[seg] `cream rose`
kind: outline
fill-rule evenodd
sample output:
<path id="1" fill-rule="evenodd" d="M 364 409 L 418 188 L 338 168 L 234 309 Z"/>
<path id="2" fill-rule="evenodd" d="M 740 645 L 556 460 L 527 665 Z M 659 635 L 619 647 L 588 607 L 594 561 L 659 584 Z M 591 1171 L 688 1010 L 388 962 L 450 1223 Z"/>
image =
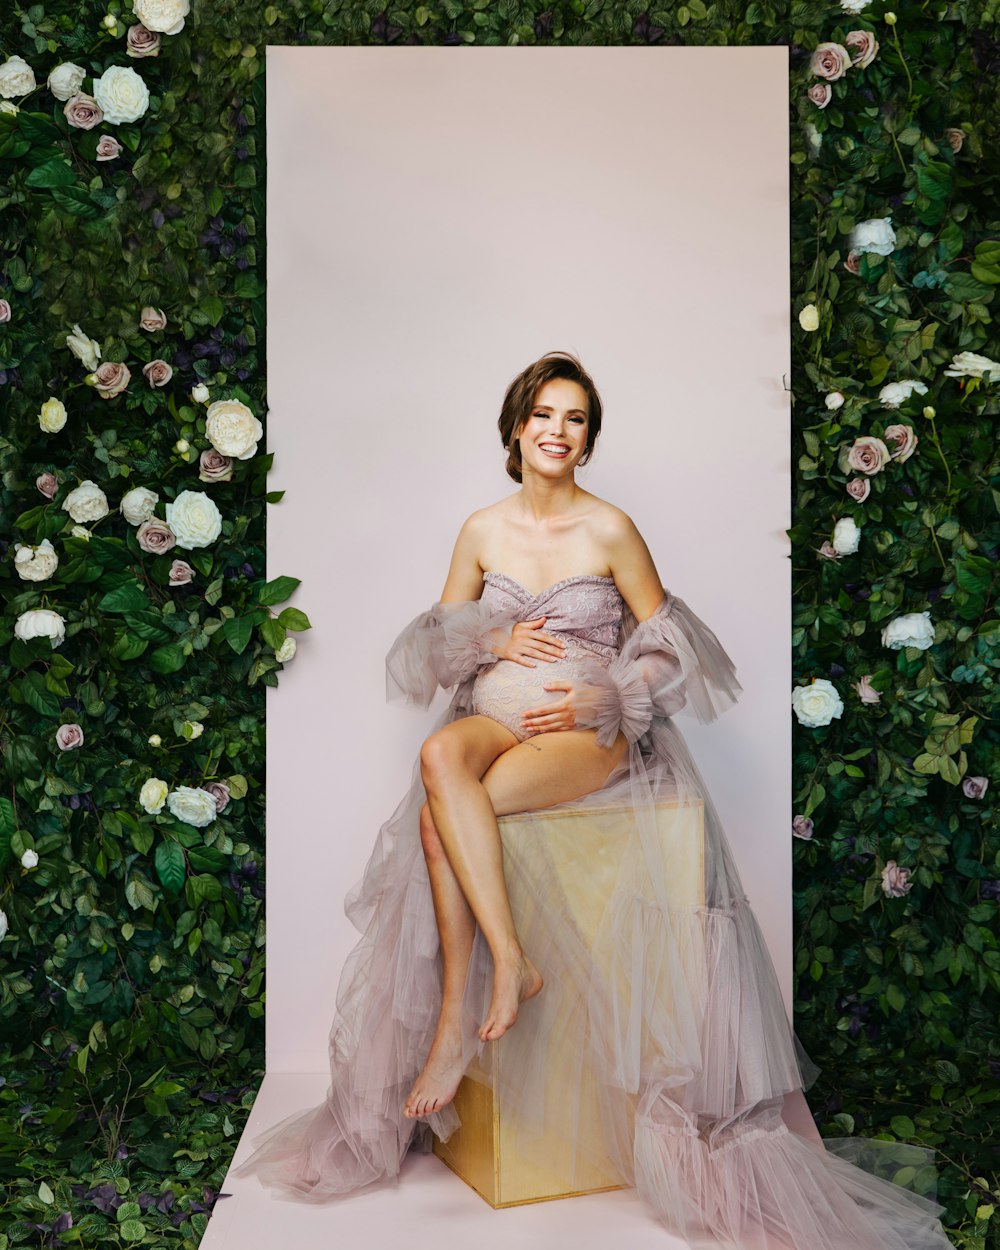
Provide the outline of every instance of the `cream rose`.
<path id="1" fill-rule="evenodd" d="M 20 615 L 14 625 L 14 632 L 16 637 L 26 642 L 38 637 L 48 637 L 53 648 L 60 646 L 65 637 L 65 621 L 59 613 L 49 609 L 30 609 Z"/>
<path id="2" fill-rule="evenodd" d="M 125 363 L 106 361 L 99 365 L 93 375 L 93 385 L 102 398 L 108 399 L 116 396 L 126 389 L 131 377 L 130 371 Z"/>
<path id="3" fill-rule="evenodd" d="M 42 581 L 52 576 L 58 567 L 58 556 L 50 541 L 46 539 L 34 546 L 15 544 L 15 568 L 18 574 L 23 580 L 34 581 Z"/>
<path id="4" fill-rule="evenodd" d="M 929 611 L 925 611 L 906 614 L 892 619 L 881 631 L 882 644 L 891 649 L 898 650 L 908 646 L 923 650 L 932 646 L 934 641 L 934 628 Z"/>
<path id="5" fill-rule="evenodd" d="M 148 488 L 140 486 L 129 490 L 123 497 L 120 504 L 120 511 L 129 524 L 136 526 L 151 518 L 159 498 L 158 494 Z"/>
<path id="6" fill-rule="evenodd" d="M 210 396 L 210 392 L 208 386 L 203 383 L 197 383 L 191 390 L 190 394 L 193 401 L 197 403 L 203 403 L 207 402 Z"/>
<path id="7" fill-rule="evenodd" d="M 884 442 L 875 436 L 861 436 L 854 441 L 846 455 L 846 467 L 870 476 L 879 472 L 890 461 L 890 454 Z"/>
<path id="8" fill-rule="evenodd" d="M 202 451 L 199 460 L 199 479 L 204 482 L 230 481 L 233 475 L 233 463 L 231 457 L 222 455 L 213 448 Z"/>
<path id="9" fill-rule="evenodd" d="M 917 379 L 905 379 L 887 384 L 880 389 L 878 397 L 883 407 L 890 408 L 895 408 L 910 398 L 914 391 L 920 394 L 927 394 L 927 385 Z"/>
<path id="10" fill-rule="evenodd" d="M 154 555 L 164 554 L 176 545 L 176 537 L 171 528 L 165 522 L 154 516 L 142 522 L 136 532 L 137 543 L 142 550 Z"/>
<path id="11" fill-rule="evenodd" d="M 844 12 L 855 16 L 862 12 L 869 4 L 871 0 L 840 0 L 840 7 Z"/>
<path id="12" fill-rule="evenodd" d="M 58 490 L 58 479 L 52 472 L 45 472 L 36 477 L 36 486 L 40 493 L 50 500 L 53 499 Z"/>
<path id="13" fill-rule="evenodd" d="M 192 740 L 201 736 L 204 731 L 204 726 L 202 722 L 186 720 L 182 723 L 181 734 L 186 740 Z"/>
<path id="14" fill-rule="evenodd" d="M 47 80 L 47 86 L 54 97 L 63 103 L 79 92 L 87 72 L 83 67 L 71 62 L 63 62 L 56 66 L 49 74 Z"/>
<path id="15" fill-rule="evenodd" d="M 154 777 L 149 777 L 141 788 L 139 795 L 139 803 L 148 814 L 158 814 L 163 808 L 168 796 L 169 788 L 164 780 Z"/>
<path id="16" fill-rule="evenodd" d="M 101 124 L 104 119 L 103 111 L 94 97 L 87 93 L 79 92 L 70 98 L 64 106 L 63 112 L 70 126 L 85 130 L 90 130 Z"/>
<path id="17" fill-rule="evenodd" d="M 899 463 L 905 462 L 913 453 L 919 440 L 913 427 L 907 424 L 892 424 L 885 429 L 883 437 L 890 446 L 890 457 Z"/>
<path id="18" fill-rule="evenodd" d="M 0 68 L 0 95 L 6 98 L 25 95 L 36 89 L 37 84 L 32 67 L 19 55 L 9 56 Z"/>
<path id="19" fill-rule="evenodd" d="M 142 78 L 131 67 L 111 66 L 93 82 L 93 95 L 104 114 L 104 121 L 113 124 L 118 124 L 134 122 L 144 115 L 148 107 L 150 94 Z"/>
<path id="20" fill-rule="evenodd" d="M 972 376 L 982 378 L 985 372 L 989 371 L 991 375 L 990 382 L 1000 378 L 1000 363 L 982 355 L 967 351 L 963 351 L 953 356 L 951 363 L 948 368 L 944 370 L 944 375 L 953 377 L 962 376 Z"/>
<path id="21" fill-rule="evenodd" d="M 176 586 L 189 584 L 193 579 L 196 571 L 185 561 L 178 559 L 174 559 L 169 570 L 168 577 L 170 586 Z"/>
<path id="22" fill-rule="evenodd" d="M 3 940 L 8 931 L 8 919 L 6 913 L 0 908 L 0 940 Z"/>
<path id="23" fill-rule="evenodd" d="M 78 324 L 74 324 L 72 334 L 66 336 L 66 345 L 70 350 L 84 365 L 88 371 L 96 370 L 101 354 L 101 349 L 97 341 L 88 337 Z"/>
<path id="24" fill-rule="evenodd" d="M 827 409 L 831 411 L 835 411 L 842 407 L 845 401 L 843 391 L 837 390 L 826 394 L 824 402 Z"/>
<path id="25" fill-rule="evenodd" d="M 895 234 L 891 226 L 891 215 L 883 218 L 867 219 L 855 225 L 849 240 L 850 248 L 859 252 L 869 252 L 881 255 L 888 255 L 894 250 L 896 241 Z"/>
<path id="26" fill-rule="evenodd" d="M 184 25 L 184 20 L 190 10 L 189 0 L 134 0 L 133 11 L 140 22 L 149 30 L 169 35 L 179 34 Z"/>
<path id="27" fill-rule="evenodd" d="M 834 42 L 823 42 L 818 44 L 811 56 L 809 66 L 811 72 L 816 76 L 829 81 L 834 81 L 844 76 L 851 63 L 850 55 L 842 45 Z"/>
<path id="28" fill-rule="evenodd" d="M 808 89 L 807 96 L 818 108 L 823 109 L 827 106 L 832 98 L 832 87 L 827 83 L 815 83 Z"/>
<path id="29" fill-rule="evenodd" d="M 838 519 L 835 525 L 832 537 L 832 544 L 838 555 L 854 554 L 858 550 L 861 530 L 851 516 Z"/>
<path id="30" fill-rule="evenodd" d="M 74 525 L 70 532 L 71 536 L 77 538 L 82 539 L 89 542 L 92 536 L 90 531 L 81 525 Z"/>
<path id="31" fill-rule="evenodd" d="M 153 332 L 164 329 L 167 324 L 167 318 L 163 311 L 152 306 L 144 306 L 141 311 L 139 323 L 140 328 L 147 332 Z"/>
<path id="32" fill-rule="evenodd" d="M 854 68 L 867 68 L 874 59 L 879 49 L 879 44 L 873 33 L 865 30 L 851 30 L 845 38 L 845 44 L 848 49 L 856 49 L 851 63 Z"/>
<path id="33" fill-rule="evenodd" d="M 33 849 L 29 848 L 24 851 L 20 860 L 22 867 L 30 869 L 38 865 L 39 859 L 38 855 Z"/>
<path id="34" fill-rule="evenodd" d="M 110 509 L 104 491 L 88 478 L 69 493 L 63 502 L 62 507 L 75 522 L 94 522 L 109 514 Z"/>
<path id="35" fill-rule="evenodd" d="M 826 725 L 843 714 L 844 704 L 837 690 L 829 680 L 824 678 L 815 678 L 810 685 L 795 687 L 792 694 L 792 705 L 799 722 L 806 727 L 817 727 Z"/>
<path id="36" fill-rule="evenodd" d="M 84 743 L 84 733 L 81 726 L 75 723 L 60 725 L 56 732 L 56 741 L 58 748 L 62 751 L 67 751 L 79 748 Z"/>
<path id="37" fill-rule="evenodd" d="M 823 558 L 831 559 L 835 560 L 840 558 L 831 541 L 827 540 L 821 546 L 818 550 L 818 555 Z"/>
<path id="38" fill-rule="evenodd" d="M 865 674 L 857 682 L 852 683 L 852 687 L 856 692 L 860 700 L 864 704 L 878 704 L 881 700 L 881 694 L 871 686 L 870 682 L 871 674 Z"/>
<path id="39" fill-rule="evenodd" d="M 854 478 L 846 483 L 846 491 L 852 498 L 859 502 L 863 502 L 868 498 L 871 488 L 871 481 L 867 478 Z"/>
<path id="40" fill-rule="evenodd" d="M 168 796 L 167 803 L 170 812 L 178 819 L 197 827 L 203 827 L 213 822 L 217 814 L 217 804 L 215 795 L 201 788 L 181 786 L 174 789 Z"/>
<path id="41" fill-rule="evenodd" d="M 0 299 L 0 323 L 6 323 L 10 321 L 12 316 L 11 307 L 9 301 L 5 299 Z"/>
<path id="42" fill-rule="evenodd" d="M 189 549 L 206 546 L 218 538 L 222 528 L 222 516 L 210 497 L 203 492 L 185 490 L 180 493 L 173 502 L 166 504 L 166 521 L 173 531 L 180 546 Z"/>
<path id="43" fill-rule="evenodd" d="M 164 387 L 170 380 L 173 375 L 173 368 L 169 363 L 161 359 L 154 359 L 143 366 L 142 371 L 151 388 Z"/>
<path id="44" fill-rule="evenodd" d="M 51 397 L 43 403 L 39 412 L 38 420 L 41 430 L 46 433 L 53 433 L 58 432 L 66 425 L 67 417 L 67 411 L 62 401 L 55 397 Z"/>
<path id="45" fill-rule="evenodd" d="M 965 134 L 961 128 L 947 127 L 943 133 L 945 138 L 954 153 L 960 152 L 964 143 Z"/>
<path id="46" fill-rule="evenodd" d="M 158 56 L 162 40 L 160 33 L 151 31 L 141 23 L 128 27 L 126 42 L 126 55 L 135 58 Z"/>
<path id="47" fill-rule="evenodd" d="M 277 650 L 275 654 L 276 659 L 280 662 L 285 663 L 289 661 L 295 656 L 297 648 L 297 642 L 293 637 L 287 636 Z"/>
<path id="48" fill-rule="evenodd" d="M 123 150 L 122 144 L 117 139 L 110 135 L 105 134 L 100 137 L 95 154 L 95 161 L 106 161 L 115 159 L 120 155 Z"/>
<path id="49" fill-rule="evenodd" d="M 799 323 L 802 329 L 810 332 L 818 329 L 819 323 L 819 315 L 818 310 L 815 304 L 809 303 L 802 308 L 798 315 Z"/>
<path id="50" fill-rule="evenodd" d="M 206 408 L 206 435 L 216 450 L 222 454 L 242 460 L 250 459 L 256 452 L 258 441 L 263 435 L 262 425 L 247 406 L 237 400 L 216 400 Z"/>

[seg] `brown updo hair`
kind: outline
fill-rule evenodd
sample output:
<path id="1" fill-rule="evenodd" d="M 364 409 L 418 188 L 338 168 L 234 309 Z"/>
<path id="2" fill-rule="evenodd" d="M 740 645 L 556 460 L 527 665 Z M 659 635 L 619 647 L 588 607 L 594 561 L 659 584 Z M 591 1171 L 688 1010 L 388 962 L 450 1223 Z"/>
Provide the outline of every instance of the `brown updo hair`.
<path id="1" fill-rule="evenodd" d="M 510 384 L 506 392 L 498 421 L 498 426 L 503 444 L 508 453 L 506 472 L 519 484 L 522 480 L 522 468 L 520 448 L 516 433 L 530 414 L 539 388 L 549 381 L 558 378 L 574 381 L 584 389 L 588 398 L 588 427 L 586 448 L 578 464 L 586 464 L 591 457 L 601 427 L 602 403 L 594 382 L 576 357 L 567 352 L 549 352 L 522 371 Z"/>

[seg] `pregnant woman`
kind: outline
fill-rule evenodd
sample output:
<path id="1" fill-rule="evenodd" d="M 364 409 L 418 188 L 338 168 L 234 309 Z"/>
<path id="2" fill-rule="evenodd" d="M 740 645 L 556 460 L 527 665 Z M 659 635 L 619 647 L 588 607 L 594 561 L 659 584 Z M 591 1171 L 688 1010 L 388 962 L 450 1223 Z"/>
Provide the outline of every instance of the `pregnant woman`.
<path id="1" fill-rule="evenodd" d="M 820 1142 L 800 1134 L 783 1118 L 802 1091 L 800 1057 L 762 934 L 744 893 L 720 820 L 673 716 L 682 712 L 710 722 L 741 692 L 732 663 L 714 634 L 679 598 L 664 589 L 645 543 L 627 514 L 578 486 L 574 470 L 590 459 L 601 427 L 602 405 L 594 383 L 574 356 L 551 352 L 524 370 L 508 387 L 499 420 L 509 473 L 521 490 L 471 515 L 460 530 L 442 597 L 400 634 L 387 656 L 387 694 L 427 707 L 439 685 L 455 693 L 422 747 L 410 790 L 381 830 L 362 880 L 347 897 L 347 913 L 362 934 L 342 973 L 329 1049 L 332 1082 L 323 1105 L 289 1117 L 255 1140 L 255 1153 L 234 1172 L 256 1171 L 285 1198 L 314 1204 L 395 1179 L 406 1151 L 449 1136 L 459 1124 L 452 1099 L 472 1060 L 500 1043 L 499 1094 L 517 1112 L 526 1151 L 553 1131 L 573 1138 L 577 1153 L 635 1186 L 670 1231 L 689 1240 L 750 1250 L 949 1250 L 936 1202 L 851 1164 L 859 1139 Z M 589 863 L 550 831 L 560 805 L 626 812 L 621 840 Z M 699 840 L 676 861 L 665 855 L 657 811 L 697 811 Z M 515 813 L 531 833 L 516 864 L 504 862 L 497 817 Z M 700 863 L 697 900 L 678 895 L 671 878 L 690 862 Z M 590 898 L 587 924 L 569 903 L 573 876 Z M 584 1080 L 599 1091 L 597 1125 L 583 1105 Z M 514 921 L 505 870 L 517 873 L 518 918 Z"/>

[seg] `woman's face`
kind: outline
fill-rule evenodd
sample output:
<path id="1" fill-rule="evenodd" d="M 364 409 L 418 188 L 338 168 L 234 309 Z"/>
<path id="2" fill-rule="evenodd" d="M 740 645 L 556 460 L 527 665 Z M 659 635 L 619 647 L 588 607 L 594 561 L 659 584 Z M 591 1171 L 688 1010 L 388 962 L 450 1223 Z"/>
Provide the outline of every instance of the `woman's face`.
<path id="1" fill-rule="evenodd" d="M 536 392 L 532 408 L 519 433 L 522 475 L 533 472 L 549 478 L 563 477 L 571 473 L 586 449 L 588 429 L 588 397 L 580 383 L 558 377 L 545 383 Z"/>

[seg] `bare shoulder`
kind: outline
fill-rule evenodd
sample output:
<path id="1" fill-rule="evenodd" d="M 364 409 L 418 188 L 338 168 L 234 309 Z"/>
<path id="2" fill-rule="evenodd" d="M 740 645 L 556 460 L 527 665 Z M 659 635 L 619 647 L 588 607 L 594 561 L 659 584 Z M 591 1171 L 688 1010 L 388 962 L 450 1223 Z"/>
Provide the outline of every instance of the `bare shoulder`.
<path id="1" fill-rule="evenodd" d="M 631 549 L 644 548 L 645 544 L 633 520 L 624 510 L 593 495 L 592 500 L 591 526 L 595 535 L 609 553 L 624 553 Z"/>
<path id="2" fill-rule="evenodd" d="M 595 498 L 592 524 L 595 536 L 601 545 L 618 588 L 638 621 L 644 620 L 651 615 L 663 597 L 662 582 L 646 543 L 631 517 L 622 508 Z"/>

